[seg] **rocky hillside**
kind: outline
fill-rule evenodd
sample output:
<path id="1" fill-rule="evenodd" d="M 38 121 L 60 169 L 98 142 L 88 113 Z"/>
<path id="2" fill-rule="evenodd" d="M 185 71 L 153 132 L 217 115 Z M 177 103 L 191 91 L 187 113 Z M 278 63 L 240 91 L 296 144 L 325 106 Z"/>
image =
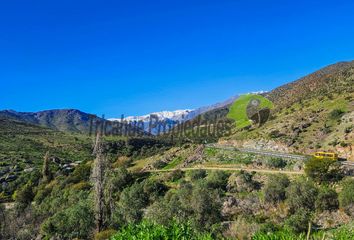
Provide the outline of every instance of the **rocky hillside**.
<path id="1" fill-rule="evenodd" d="M 349 62 L 341 62 L 328 66 L 302 78 L 298 80 L 279 87 L 266 94 L 269 99 L 274 102 L 279 109 L 288 107 L 297 102 L 315 97 L 341 93 L 343 94 L 348 93 L 353 93 L 354 85 L 353 73 L 354 71 L 354 61 Z"/>
<path id="2" fill-rule="evenodd" d="M 343 62 L 331 65 L 296 81 L 275 89 L 266 95 L 270 99 L 275 103 L 275 111 L 271 119 L 265 124 L 259 128 L 255 127 L 247 130 L 237 131 L 231 136 L 221 139 L 223 140 L 230 141 L 237 145 L 242 147 L 259 148 L 308 154 L 321 150 L 338 152 L 341 158 L 345 158 L 350 160 L 354 160 L 353 146 L 354 146 L 354 136 L 353 132 L 354 126 L 354 61 L 350 62 Z"/>

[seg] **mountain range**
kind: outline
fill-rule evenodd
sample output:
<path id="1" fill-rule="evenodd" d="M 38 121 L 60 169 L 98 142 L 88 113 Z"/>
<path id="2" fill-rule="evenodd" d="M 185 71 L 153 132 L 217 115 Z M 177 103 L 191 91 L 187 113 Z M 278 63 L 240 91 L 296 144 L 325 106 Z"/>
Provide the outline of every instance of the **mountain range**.
<path id="1" fill-rule="evenodd" d="M 290 83 L 283 85 L 269 92 L 259 93 L 272 101 L 275 105 L 271 120 L 259 128 L 233 132 L 231 136 L 225 137 L 224 140 L 245 146 L 245 142 L 253 142 L 254 146 L 268 147 L 273 144 L 270 148 L 307 153 L 312 152 L 318 149 L 325 150 L 332 150 L 343 153 L 346 158 L 353 158 L 353 132 L 354 126 L 353 122 L 354 94 L 354 60 L 330 65 Z M 73 109 L 64 109 L 62 110 L 51 110 L 36 112 L 18 112 L 11 110 L 0 111 L 0 119 L 8 119 L 48 128 L 58 131 L 80 133 L 87 133 L 90 128 L 90 121 L 106 121 L 94 115 Z M 175 124 L 179 122 L 191 121 L 201 114 L 206 119 L 214 119 L 216 115 L 220 118 L 226 118 L 230 104 L 239 96 L 235 96 L 225 101 L 209 106 L 191 110 L 166 111 L 134 117 L 128 117 L 124 120 L 141 120 L 145 122 L 150 121 L 150 115 L 155 115 L 161 120 L 165 120 Z M 142 131 L 147 130 L 145 126 Z"/>

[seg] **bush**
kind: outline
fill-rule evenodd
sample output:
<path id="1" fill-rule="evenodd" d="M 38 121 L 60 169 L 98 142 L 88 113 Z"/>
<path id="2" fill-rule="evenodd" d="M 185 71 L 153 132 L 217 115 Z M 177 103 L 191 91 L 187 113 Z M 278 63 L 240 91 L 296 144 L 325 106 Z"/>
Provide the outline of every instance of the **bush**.
<path id="1" fill-rule="evenodd" d="M 299 210 L 298 210 L 291 216 L 285 221 L 285 226 L 290 230 L 296 233 L 305 232 L 307 231 L 309 223 L 311 220 L 311 214 L 308 210 L 300 208 Z"/>
<path id="2" fill-rule="evenodd" d="M 345 112 L 340 109 L 335 109 L 331 111 L 329 115 L 331 119 L 337 119 L 341 117 Z"/>
<path id="3" fill-rule="evenodd" d="M 212 225 L 219 222 L 221 219 L 221 200 L 216 190 L 210 190 L 206 188 L 205 184 L 197 184 L 193 189 L 191 198 L 190 203 L 193 213 L 191 220 L 194 226 L 199 230 L 211 229 Z"/>
<path id="4" fill-rule="evenodd" d="M 338 194 L 334 190 L 327 187 L 322 187 L 320 190 L 315 203 L 316 205 L 316 209 L 318 209 L 320 211 L 331 210 L 329 211 L 338 209 L 339 204 L 338 199 Z"/>
<path id="5" fill-rule="evenodd" d="M 321 160 L 314 158 L 309 159 L 305 164 L 305 171 L 306 175 L 313 179 L 315 181 L 319 183 L 325 183 L 336 182 L 342 179 L 343 178 L 343 174 L 339 167 L 339 165 L 334 161 L 330 159 L 321 159 Z"/>
<path id="6" fill-rule="evenodd" d="M 272 168 L 284 168 L 287 164 L 287 163 L 284 159 L 280 158 L 270 158 L 267 162 L 267 166 L 271 167 Z"/>
<path id="7" fill-rule="evenodd" d="M 188 175 L 192 181 L 193 181 L 205 178 L 207 176 L 207 172 L 205 170 L 201 169 L 196 169 L 198 170 L 193 170 L 188 172 Z"/>
<path id="8" fill-rule="evenodd" d="M 165 167 L 166 165 L 167 167 L 167 163 L 165 161 L 159 160 L 157 161 L 156 161 L 152 164 L 153 168 L 157 169 L 161 169 Z"/>
<path id="9" fill-rule="evenodd" d="M 92 209 L 92 207 L 87 200 L 80 200 L 77 204 L 58 212 L 51 217 L 50 217 L 42 224 L 41 228 L 44 235 L 49 238 L 54 237 L 58 237 L 61 239 L 68 239 L 79 238 L 88 239 L 91 234 L 94 223 L 94 215 Z"/>
<path id="10" fill-rule="evenodd" d="M 341 182 L 342 191 L 339 194 L 339 199 L 340 207 L 344 209 L 349 215 L 354 216 L 354 179 L 348 178 Z"/>
<path id="11" fill-rule="evenodd" d="M 132 224 L 122 229 L 116 234 L 112 238 L 112 240 L 125 240 L 129 239 L 140 240 L 155 240 L 159 239 L 174 240 L 184 239 L 199 240 L 213 240 L 212 236 L 209 234 L 202 234 L 198 233 L 188 224 L 178 223 L 174 222 L 166 226 L 156 224 L 149 222 L 145 221 L 138 224 Z"/>
<path id="12" fill-rule="evenodd" d="M 286 199 L 286 188 L 289 186 L 290 182 L 287 176 L 283 174 L 279 174 L 275 175 L 270 175 L 264 189 L 265 201 L 274 203 L 282 201 Z"/>
<path id="13" fill-rule="evenodd" d="M 75 169 L 72 174 L 68 177 L 67 182 L 68 183 L 78 183 L 82 181 L 89 181 L 90 179 L 91 169 L 91 165 L 89 164 L 79 164 Z"/>
<path id="14" fill-rule="evenodd" d="M 19 204 L 26 206 L 31 203 L 35 195 L 34 196 L 33 189 L 33 184 L 29 182 L 30 183 L 25 184 L 23 187 L 18 190 L 16 190 L 13 197 L 15 201 Z"/>
<path id="15" fill-rule="evenodd" d="M 143 184 L 141 183 L 136 183 L 131 186 L 132 187 L 125 188 L 122 192 L 120 196 L 120 199 L 118 203 L 118 212 L 121 222 L 130 223 L 135 223 L 139 222 L 142 218 L 143 214 L 143 209 L 148 203 L 148 198 L 145 193 L 143 188 Z"/>
<path id="16" fill-rule="evenodd" d="M 286 190 L 287 204 L 288 204 L 290 213 L 294 213 L 296 211 L 300 209 L 305 209 L 311 211 L 315 209 L 315 203 L 317 194 L 317 190 L 313 183 L 309 181 L 307 181 L 303 179 L 299 179 L 297 180 L 292 182 Z"/>
<path id="17" fill-rule="evenodd" d="M 162 181 L 151 179 L 147 179 L 144 181 L 144 185 L 143 188 L 145 193 L 149 198 L 152 201 L 154 201 L 165 194 L 165 193 L 168 189 L 166 185 L 161 182 Z"/>
<path id="18" fill-rule="evenodd" d="M 105 230 L 95 234 L 95 235 L 94 239 L 97 240 L 104 240 L 111 239 L 112 236 L 117 233 L 117 231 L 112 229 L 107 229 L 109 230 Z"/>
<path id="19" fill-rule="evenodd" d="M 233 173 L 228 179 L 227 190 L 230 192 L 249 192 L 254 190 L 258 190 L 260 187 L 260 183 L 256 181 L 253 180 L 253 173 L 251 173 L 244 171 L 239 172 L 241 173 Z"/>
<path id="20" fill-rule="evenodd" d="M 226 190 L 227 182 L 230 175 L 224 171 L 215 170 L 217 171 L 212 171 L 208 173 L 206 180 L 207 186 L 210 188 Z"/>
<path id="21" fill-rule="evenodd" d="M 173 171 L 168 175 L 168 180 L 174 182 L 184 177 L 184 172 L 182 170 L 178 169 Z"/>

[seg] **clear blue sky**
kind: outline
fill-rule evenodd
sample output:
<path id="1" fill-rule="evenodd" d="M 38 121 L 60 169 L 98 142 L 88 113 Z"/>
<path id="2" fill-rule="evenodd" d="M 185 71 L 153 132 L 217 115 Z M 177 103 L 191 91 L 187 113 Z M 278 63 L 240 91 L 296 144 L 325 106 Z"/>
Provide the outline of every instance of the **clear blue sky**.
<path id="1" fill-rule="evenodd" d="M 31 1 L 0 1 L 0 109 L 13 109 L 19 111 L 34 111 L 57 108 L 73 108 L 110 117 L 145 114 L 153 111 L 195 108 L 224 100 L 236 94 L 260 90 L 269 90 L 334 62 L 354 59 L 354 1 L 292 1 L 206 0 L 196 1 L 192 0 L 98 1 L 53 0 Z"/>

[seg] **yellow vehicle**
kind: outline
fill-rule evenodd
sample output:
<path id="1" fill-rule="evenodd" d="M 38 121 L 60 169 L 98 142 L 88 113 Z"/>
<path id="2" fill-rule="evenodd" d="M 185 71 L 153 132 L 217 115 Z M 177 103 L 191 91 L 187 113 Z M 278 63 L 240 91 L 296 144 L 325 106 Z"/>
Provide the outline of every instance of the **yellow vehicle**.
<path id="1" fill-rule="evenodd" d="M 312 155 L 316 158 L 319 159 L 330 159 L 336 161 L 338 160 L 338 154 L 331 152 L 316 152 Z"/>

